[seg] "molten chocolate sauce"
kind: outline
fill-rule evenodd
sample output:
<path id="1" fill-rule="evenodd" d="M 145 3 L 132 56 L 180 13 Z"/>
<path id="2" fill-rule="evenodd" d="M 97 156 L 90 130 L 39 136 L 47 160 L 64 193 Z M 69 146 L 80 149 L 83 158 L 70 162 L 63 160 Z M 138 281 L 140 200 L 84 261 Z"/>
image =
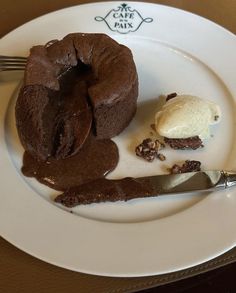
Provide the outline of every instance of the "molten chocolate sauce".
<path id="1" fill-rule="evenodd" d="M 57 160 L 50 157 L 46 162 L 39 161 L 26 152 L 24 153 L 22 172 L 25 176 L 34 177 L 40 182 L 54 189 L 63 191 L 69 188 L 80 185 L 89 181 L 103 177 L 115 168 L 118 162 L 119 157 L 118 153 L 118 149 L 115 143 L 110 140 L 97 140 L 92 134 L 87 139 L 83 146 L 77 154 L 69 158 Z"/>

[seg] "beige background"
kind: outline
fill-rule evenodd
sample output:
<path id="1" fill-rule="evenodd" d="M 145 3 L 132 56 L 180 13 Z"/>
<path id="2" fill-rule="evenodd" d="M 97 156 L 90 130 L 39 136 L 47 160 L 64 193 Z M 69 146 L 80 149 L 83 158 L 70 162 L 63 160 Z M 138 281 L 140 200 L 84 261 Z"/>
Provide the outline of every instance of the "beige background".
<path id="1" fill-rule="evenodd" d="M 205 264 L 190 271 L 186 270 L 177 274 L 173 274 L 161 277 L 135 278 L 128 279 L 99 277 L 76 273 L 50 265 L 32 257 L 19 250 L 0 238 L 0 293 L 16 293 L 20 292 L 25 293 L 49 293 L 80 292 L 84 293 L 89 292 L 103 293 L 110 292 L 128 292 L 166 282 L 208 270 L 220 265 L 236 260 L 236 250 L 234 250 L 215 261 Z M 65 0 L 41 0 L 36 1 L 28 0 L 1 0 L 0 9 L 0 38 L 4 35 L 20 25 L 36 17 L 49 12 L 62 8 L 82 3 L 87 3 L 93 1 Z M 151 2 L 165 4 L 190 11 L 205 17 L 223 26 L 236 34 L 236 0 L 170 0 L 168 1 L 148 1 Z"/>

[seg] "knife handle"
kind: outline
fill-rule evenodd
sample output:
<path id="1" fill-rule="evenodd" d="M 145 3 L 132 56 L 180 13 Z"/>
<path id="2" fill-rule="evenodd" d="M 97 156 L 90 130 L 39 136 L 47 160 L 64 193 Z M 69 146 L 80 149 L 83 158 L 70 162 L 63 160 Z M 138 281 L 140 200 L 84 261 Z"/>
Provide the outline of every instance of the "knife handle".
<path id="1" fill-rule="evenodd" d="M 236 185 L 236 173 L 234 172 L 222 171 L 222 173 L 224 177 L 225 188 L 231 187 Z"/>

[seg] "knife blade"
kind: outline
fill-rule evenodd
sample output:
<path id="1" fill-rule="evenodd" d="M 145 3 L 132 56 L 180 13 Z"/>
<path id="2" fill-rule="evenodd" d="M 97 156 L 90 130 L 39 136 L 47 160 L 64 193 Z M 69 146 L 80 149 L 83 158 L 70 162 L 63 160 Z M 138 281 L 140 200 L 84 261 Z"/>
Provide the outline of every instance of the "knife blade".
<path id="1" fill-rule="evenodd" d="M 67 190 L 55 198 L 55 202 L 60 203 L 68 207 L 73 207 L 77 205 L 104 202 L 126 201 L 138 198 L 144 198 L 156 196 L 162 196 L 168 194 L 173 194 L 220 189 L 224 189 L 236 185 L 236 172 L 216 171 L 200 171 L 198 172 L 193 172 L 177 174 L 162 175 L 134 178 L 128 177 L 116 180 L 111 180 L 103 178 L 98 179 Z"/>
<path id="2" fill-rule="evenodd" d="M 217 171 L 204 171 L 192 172 L 177 174 L 160 175 L 138 178 L 139 179 L 148 179 L 152 187 L 153 191 L 153 195 L 158 194 L 158 195 L 173 194 L 184 193 L 189 192 L 200 191 L 204 191 L 212 189 L 225 188 L 230 187 L 236 185 L 236 173 L 216 170 Z"/>

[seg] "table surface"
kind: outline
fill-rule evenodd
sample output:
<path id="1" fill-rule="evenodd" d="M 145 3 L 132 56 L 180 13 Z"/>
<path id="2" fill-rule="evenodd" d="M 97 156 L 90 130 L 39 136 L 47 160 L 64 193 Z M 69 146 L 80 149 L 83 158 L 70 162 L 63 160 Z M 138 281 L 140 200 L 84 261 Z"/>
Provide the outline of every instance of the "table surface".
<path id="1" fill-rule="evenodd" d="M 52 293 L 69 292 L 80 292 L 84 293 L 89 292 L 103 293 L 110 292 L 137 292 L 145 288 L 150 288 L 156 284 L 155 277 L 139 278 L 112 278 L 93 276 L 69 271 L 46 263 L 26 254 L 13 246 L 6 241 L 0 238 L 0 292 L 6 293 L 29 292 L 39 293 L 48 292 Z M 175 293 L 180 292 L 214 292 L 219 293 L 232 292 L 236 292 L 236 284 L 235 279 L 236 261 L 220 268 L 178 281 L 142 291 L 144 293 L 158 292 L 162 293 L 167 292 Z M 37 1 L 23 0 L 19 1 L 9 0 L 1 0 L 0 15 L 1 22 L 0 29 L 0 37 L 4 35 L 20 25 L 34 18 L 49 12 L 62 8 L 78 4 L 92 2 L 94 1 L 70 0 L 63 0 L 51 1 L 45 0 Z M 158 1 L 148 1 L 163 4 L 183 9 L 205 17 L 223 26 L 232 32 L 236 34 L 236 0 L 180 0 Z M 224 258 L 232 261 L 236 259 L 236 253 L 234 258 L 232 256 Z"/>

